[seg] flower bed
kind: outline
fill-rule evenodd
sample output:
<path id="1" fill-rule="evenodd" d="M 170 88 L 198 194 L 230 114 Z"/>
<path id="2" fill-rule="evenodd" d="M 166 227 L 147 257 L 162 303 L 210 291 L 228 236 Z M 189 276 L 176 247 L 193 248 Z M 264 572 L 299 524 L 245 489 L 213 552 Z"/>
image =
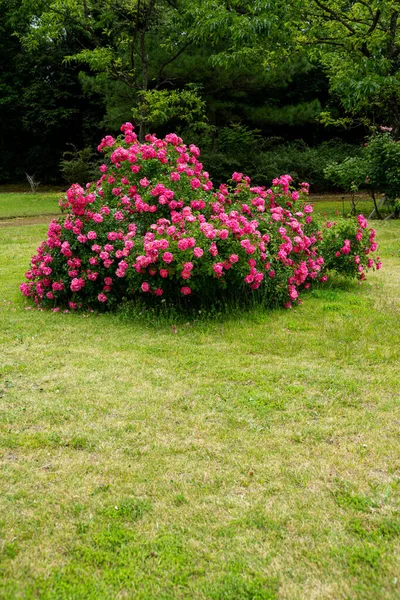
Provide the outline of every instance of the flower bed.
<path id="1" fill-rule="evenodd" d="M 298 301 L 302 289 L 307 289 L 315 281 L 326 281 L 329 268 L 349 276 L 363 279 L 368 268 L 380 268 L 380 261 L 370 255 L 376 248 L 374 231 L 369 229 L 364 217 L 335 224 L 320 224 L 313 218 L 313 207 L 308 200 L 308 183 L 302 183 L 298 191 L 291 188 L 291 177 L 286 174 L 274 180 L 270 189 L 257 186 L 241 173 L 234 173 L 230 182 L 215 189 L 200 161 L 200 150 L 194 145 L 186 146 L 176 134 L 169 134 L 163 140 L 148 134 L 145 144 L 139 142 L 130 122 L 121 127 L 123 134 L 116 139 L 107 135 L 98 147 L 106 157 L 100 168 L 100 180 L 85 187 L 73 184 L 59 204 L 66 214 L 50 223 L 48 235 L 32 258 L 30 270 L 26 274 L 27 282 L 21 284 L 21 292 L 40 306 L 58 308 L 111 308 L 126 300 L 137 297 L 174 300 L 181 297 L 198 302 L 256 294 L 264 304 L 290 306 Z"/>

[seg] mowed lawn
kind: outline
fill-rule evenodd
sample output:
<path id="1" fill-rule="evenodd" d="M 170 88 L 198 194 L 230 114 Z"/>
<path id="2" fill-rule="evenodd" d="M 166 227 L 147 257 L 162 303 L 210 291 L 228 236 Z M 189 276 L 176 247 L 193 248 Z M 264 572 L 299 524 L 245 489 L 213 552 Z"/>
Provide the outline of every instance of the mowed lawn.
<path id="1" fill-rule="evenodd" d="M 63 194 L 60 192 L 40 192 L 33 194 L 29 192 L 21 193 L 0 193 L 0 225 L 2 220 L 26 217 L 57 214 L 60 210 L 58 204 L 58 200 Z"/>
<path id="2" fill-rule="evenodd" d="M 311 599 L 394 599 L 400 597 L 400 436 L 400 222 L 375 222 L 384 267 L 363 285 L 331 283 L 304 296 L 304 304 L 294 310 L 254 311 L 228 317 L 172 322 L 120 315 L 68 314 L 27 310 L 18 290 L 31 255 L 46 232 L 45 224 L 0 227 L 0 334 L 1 338 L 0 419 L 0 599 L 210 599 L 214 600 Z"/>

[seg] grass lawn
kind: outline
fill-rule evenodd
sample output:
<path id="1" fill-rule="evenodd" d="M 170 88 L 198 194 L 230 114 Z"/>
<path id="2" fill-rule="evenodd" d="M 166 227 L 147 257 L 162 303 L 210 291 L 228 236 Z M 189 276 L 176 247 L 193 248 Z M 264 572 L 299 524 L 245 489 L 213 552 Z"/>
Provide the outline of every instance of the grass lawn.
<path id="1" fill-rule="evenodd" d="M 51 215 L 59 213 L 58 201 L 62 194 L 58 192 L 45 192 L 33 194 L 29 192 L 24 193 L 0 193 L 0 220 L 31 216 L 47 215 Z"/>
<path id="2" fill-rule="evenodd" d="M 351 208 L 350 195 L 343 196 L 343 201 L 341 195 L 336 194 L 332 195 L 326 194 L 327 195 L 311 196 L 311 202 L 314 203 L 315 207 L 319 214 L 326 215 L 327 218 L 333 220 L 342 216 L 346 216 L 350 215 Z M 374 208 L 372 199 L 367 196 L 360 196 L 356 201 L 356 208 L 358 213 L 363 213 L 367 218 Z"/>
<path id="3" fill-rule="evenodd" d="M 0 599 L 108 600 L 112 598 L 244 600 L 283 599 L 394 599 L 399 597 L 400 500 L 400 222 L 376 222 L 383 267 L 362 286 L 333 284 L 313 290 L 296 310 L 254 311 L 235 316 L 176 323 L 134 319 L 121 315 L 67 314 L 27 310 L 18 290 L 31 255 L 46 232 L 45 224 L 17 225 L 0 228 L 0 339 L 1 343 L 0 412 Z"/>

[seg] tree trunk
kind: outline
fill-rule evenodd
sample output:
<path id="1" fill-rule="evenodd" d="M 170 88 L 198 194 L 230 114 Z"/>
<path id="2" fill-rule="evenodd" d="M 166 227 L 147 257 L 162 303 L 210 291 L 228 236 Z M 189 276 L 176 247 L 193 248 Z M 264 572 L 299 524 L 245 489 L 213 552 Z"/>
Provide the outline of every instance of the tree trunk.
<path id="1" fill-rule="evenodd" d="M 374 204 L 376 214 L 378 219 L 381 219 L 381 216 L 379 212 L 378 206 L 377 204 L 374 190 L 372 190 L 372 196 Z"/>

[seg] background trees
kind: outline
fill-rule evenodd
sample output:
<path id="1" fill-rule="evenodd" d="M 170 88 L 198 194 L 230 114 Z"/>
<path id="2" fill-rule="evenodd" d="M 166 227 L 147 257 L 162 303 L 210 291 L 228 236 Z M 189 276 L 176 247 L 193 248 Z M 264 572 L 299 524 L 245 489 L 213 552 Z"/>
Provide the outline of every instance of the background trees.
<path id="1" fill-rule="evenodd" d="M 313 154 L 328 158 L 330 147 L 338 160 L 354 152 L 347 144 L 359 143 L 372 123 L 392 126 L 396 136 L 400 127 L 398 64 L 399 60 L 398 1 L 313 0 L 309 2 L 274 0 L 203 0 L 199 3 L 183 0 L 0 0 L 0 85 L 2 113 L 0 119 L 0 146 L 2 150 L 0 181 L 19 180 L 25 171 L 34 172 L 43 182 L 60 180 L 59 165 L 64 153 L 93 147 L 105 130 L 115 132 L 122 121 L 133 120 L 142 138 L 145 130 L 156 130 L 161 135 L 173 128 L 200 144 L 209 170 L 217 180 L 226 178 L 239 164 L 264 183 L 286 162 L 294 175 L 311 177 L 312 183 L 324 187 L 323 169 L 303 168 L 313 162 Z M 339 140 L 320 149 L 319 145 L 335 137 Z"/>
<path id="2" fill-rule="evenodd" d="M 358 119 L 366 123 L 379 123 L 383 120 L 395 130 L 397 135 L 400 131 L 400 81 L 399 77 L 400 55 L 399 28 L 400 2 L 396 0 L 383 1 L 377 0 L 353 1 L 344 0 L 330 1 L 315 0 L 302 10 L 304 29 L 298 39 L 310 48 L 310 56 L 321 64 L 328 78 L 331 95 L 345 112 L 345 119 Z"/>

